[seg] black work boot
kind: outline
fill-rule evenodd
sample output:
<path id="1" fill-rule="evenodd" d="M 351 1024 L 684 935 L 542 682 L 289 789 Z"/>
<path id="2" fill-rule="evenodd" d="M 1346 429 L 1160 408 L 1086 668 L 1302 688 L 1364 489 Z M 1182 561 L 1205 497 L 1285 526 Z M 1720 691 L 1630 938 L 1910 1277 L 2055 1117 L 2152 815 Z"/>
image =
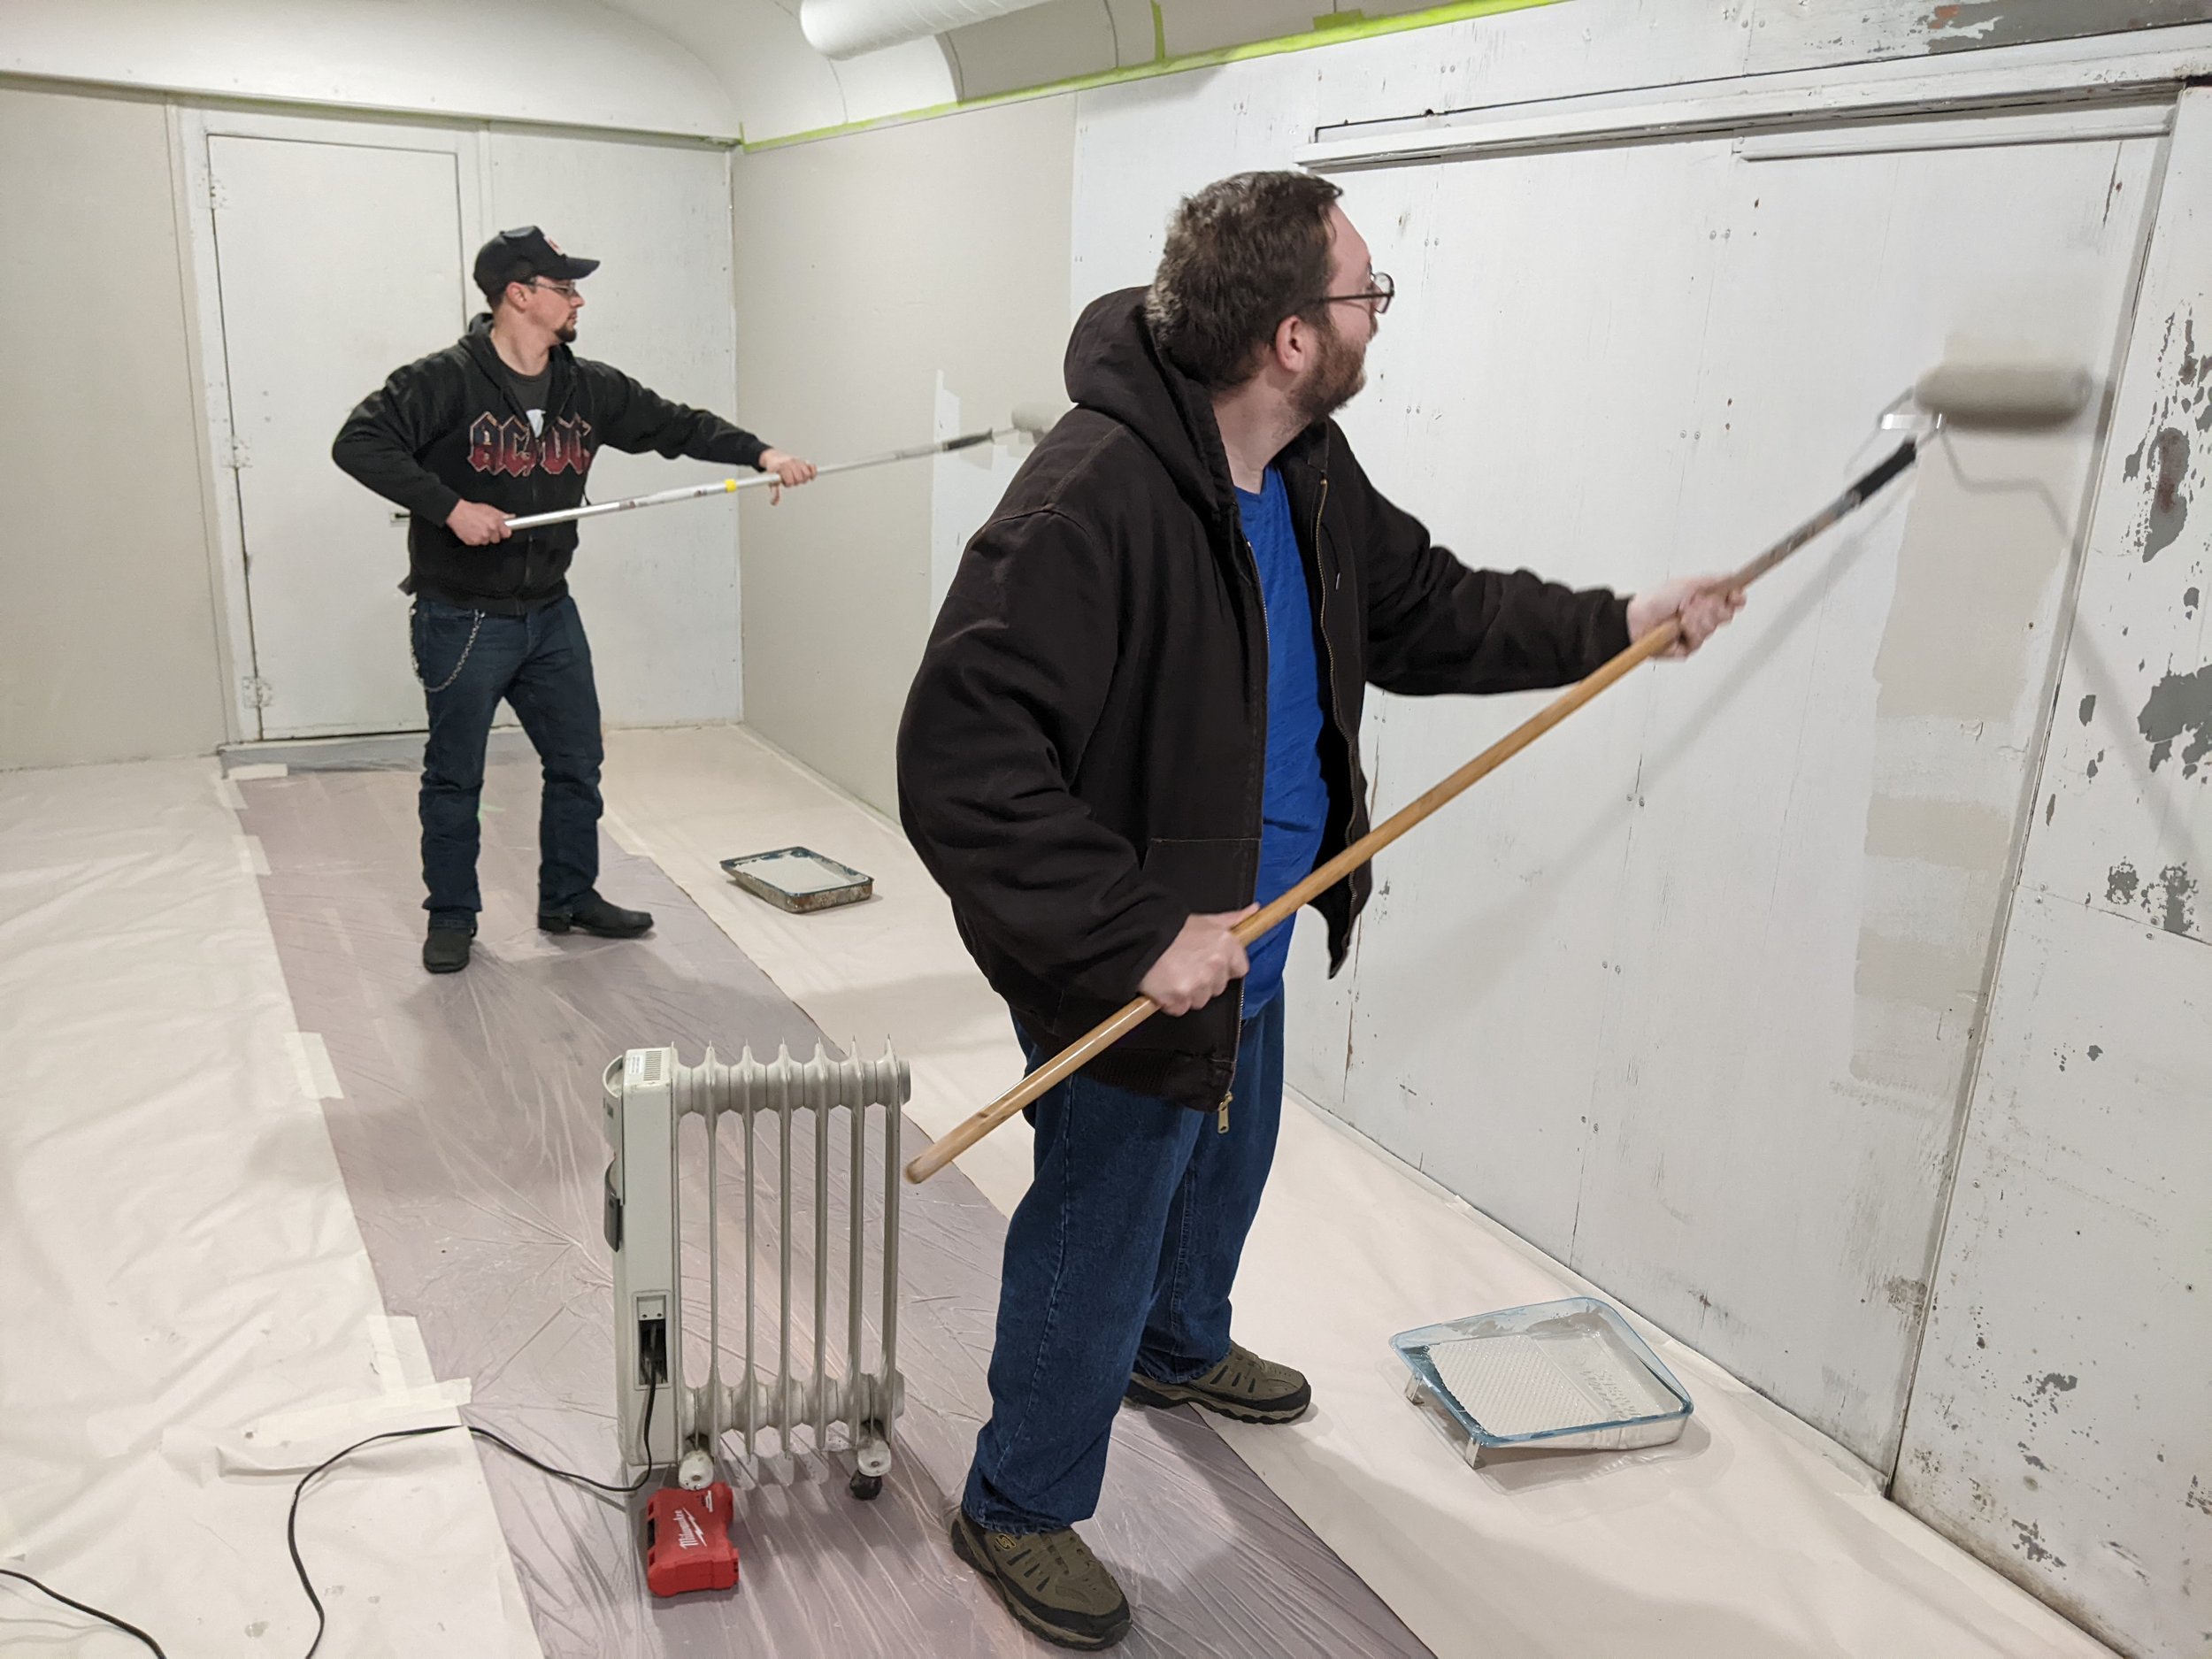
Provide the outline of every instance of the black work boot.
<path id="1" fill-rule="evenodd" d="M 422 960 L 425 969 L 434 974 L 450 973 L 464 970 L 470 962 L 473 925 L 451 925 L 434 921 L 429 925 L 422 951 Z"/>
<path id="2" fill-rule="evenodd" d="M 1117 1581 L 1071 1528 L 1040 1533 L 1013 1534 L 986 1530 L 960 1510 L 951 1521 L 950 1536 L 955 1553 L 989 1582 L 1017 1621 L 1048 1641 L 1071 1649 L 1101 1650 L 1119 1643 L 1132 1623 L 1128 1603 Z"/>
<path id="3" fill-rule="evenodd" d="M 1160 1409 L 1190 1403 L 1239 1421 L 1257 1424 L 1286 1423 L 1302 1416 L 1310 1404 L 1312 1392 L 1304 1375 L 1287 1366 L 1263 1360 L 1233 1342 L 1225 1358 L 1204 1375 L 1185 1383 L 1167 1383 L 1133 1372 L 1124 1397 L 1132 1402 Z"/>
<path id="4" fill-rule="evenodd" d="M 611 938 L 633 938 L 650 930 L 654 921 L 650 912 L 623 909 L 611 904 L 594 891 L 565 910 L 540 910 L 537 919 L 539 929 L 557 934 L 575 931 Z"/>

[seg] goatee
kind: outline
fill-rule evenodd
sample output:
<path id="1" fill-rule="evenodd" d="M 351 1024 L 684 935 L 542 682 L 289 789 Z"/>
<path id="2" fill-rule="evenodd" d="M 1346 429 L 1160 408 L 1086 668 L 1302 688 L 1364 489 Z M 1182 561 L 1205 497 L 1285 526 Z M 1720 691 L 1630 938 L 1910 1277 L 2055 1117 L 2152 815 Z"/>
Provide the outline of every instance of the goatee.
<path id="1" fill-rule="evenodd" d="M 574 320 L 570 320 L 557 330 L 557 340 L 565 344 L 572 344 L 577 335 L 577 328 Z"/>

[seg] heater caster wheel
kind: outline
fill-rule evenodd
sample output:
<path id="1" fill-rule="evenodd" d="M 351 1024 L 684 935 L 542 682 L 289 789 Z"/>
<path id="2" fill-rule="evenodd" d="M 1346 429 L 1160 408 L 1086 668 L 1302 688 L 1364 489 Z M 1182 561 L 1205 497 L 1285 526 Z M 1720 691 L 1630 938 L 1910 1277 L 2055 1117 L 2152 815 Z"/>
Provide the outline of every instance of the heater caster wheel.
<path id="1" fill-rule="evenodd" d="M 882 1475 L 856 1471 L 849 1480 L 849 1492 L 856 1500 L 870 1501 L 878 1497 L 882 1490 L 884 1482 Z"/>

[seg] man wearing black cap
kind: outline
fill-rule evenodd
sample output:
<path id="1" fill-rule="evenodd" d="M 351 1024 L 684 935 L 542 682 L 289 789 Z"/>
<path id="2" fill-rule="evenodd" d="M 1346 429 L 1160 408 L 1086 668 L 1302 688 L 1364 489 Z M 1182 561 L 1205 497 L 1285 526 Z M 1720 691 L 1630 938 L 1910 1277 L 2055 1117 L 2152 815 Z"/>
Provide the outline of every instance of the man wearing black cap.
<path id="1" fill-rule="evenodd" d="M 412 595 L 411 646 L 429 716 L 419 803 L 428 926 L 422 962 L 434 974 L 466 967 L 478 910 L 479 804 L 489 728 L 501 699 L 512 707 L 542 761 L 539 927 L 633 938 L 652 926 L 649 913 L 615 907 L 595 893 L 603 735 L 588 646 L 565 577 L 578 540 L 574 522 L 511 533 L 507 519 L 581 505 L 592 457 L 601 446 L 751 467 L 777 475 L 772 495 L 812 480 L 816 469 L 711 413 L 668 402 L 617 370 L 571 352 L 583 299 L 576 287 L 600 262 L 565 255 L 535 226 L 501 233 L 479 250 L 472 273 L 490 307 L 456 344 L 400 369 L 352 411 L 334 444 L 333 459 L 353 477 L 411 512 L 410 571 L 402 588 Z"/>

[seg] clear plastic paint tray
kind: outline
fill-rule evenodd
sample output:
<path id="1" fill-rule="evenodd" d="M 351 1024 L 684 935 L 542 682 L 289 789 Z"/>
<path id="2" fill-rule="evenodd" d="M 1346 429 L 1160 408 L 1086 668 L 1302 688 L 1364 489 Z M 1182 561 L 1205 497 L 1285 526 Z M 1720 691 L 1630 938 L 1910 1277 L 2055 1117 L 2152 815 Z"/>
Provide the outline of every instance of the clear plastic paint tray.
<path id="1" fill-rule="evenodd" d="M 786 911 L 802 914 L 862 902 L 872 895 L 872 878 L 803 847 L 796 846 L 721 860 L 719 864 L 738 886 Z"/>
<path id="2" fill-rule="evenodd" d="M 1668 1443 L 1681 1436 L 1694 1407 L 1682 1386 L 1612 1307 L 1591 1297 L 1571 1297 L 1430 1325 L 1397 1334 L 1390 1341 L 1410 1371 L 1405 1395 L 1417 1407 L 1435 1402 L 1468 1436 L 1463 1453 L 1470 1465 L 1495 1449 L 1625 1449 Z"/>

